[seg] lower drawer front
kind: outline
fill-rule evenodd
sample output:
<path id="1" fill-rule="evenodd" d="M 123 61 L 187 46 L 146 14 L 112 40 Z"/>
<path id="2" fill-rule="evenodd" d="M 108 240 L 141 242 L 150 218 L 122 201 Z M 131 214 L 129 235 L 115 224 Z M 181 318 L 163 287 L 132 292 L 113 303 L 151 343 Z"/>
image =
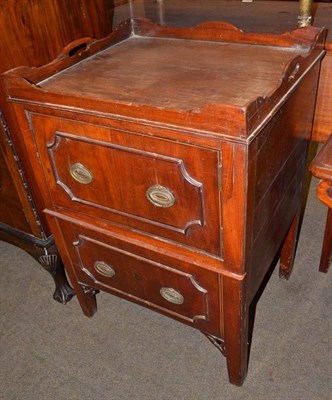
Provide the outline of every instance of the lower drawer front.
<path id="1" fill-rule="evenodd" d="M 73 267 L 79 283 L 115 294 L 141 304 L 186 323 L 213 334 L 218 335 L 220 327 L 219 317 L 219 278 L 218 274 L 178 260 L 163 254 L 157 254 L 135 244 L 124 241 L 107 233 L 101 232 L 88 227 L 82 227 L 71 222 L 58 220 L 67 244 L 67 250 L 71 257 Z"/>

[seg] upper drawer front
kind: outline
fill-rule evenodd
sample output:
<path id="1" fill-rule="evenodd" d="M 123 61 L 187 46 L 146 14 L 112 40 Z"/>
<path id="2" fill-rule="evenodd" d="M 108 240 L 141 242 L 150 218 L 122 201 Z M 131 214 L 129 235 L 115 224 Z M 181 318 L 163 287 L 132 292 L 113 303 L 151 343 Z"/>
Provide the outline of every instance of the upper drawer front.
<path id="1" fill-rule="evenodd" d="M 220 302 L 218 274 L 176 259 L 161 252 L 156 253 L 151 250 L 113 236 L 111 232 L 107 234 L 86 226 L 82 227 L 71 222 L 58 219 L 58 223 L 66 242 L 67 251 L 70 255 L 73 266 L 79 283 L 115 294 L 151 308 L 208 332 L 219 334 L 220 325 L 219 318 Z"/>
<path id="2" fill-rule="evenodd" d="M 220 254 L 219 229 L 220 225 L 219 210 L 218 175 L 219 152 L 141 135 L 136 133 L 119 131 L 103 126 L 92 125 L 33 113 L 31 117 L 35 137 L 54 205 L 55 205 L 101 217 L 196 247 L 215 254 Z"/>

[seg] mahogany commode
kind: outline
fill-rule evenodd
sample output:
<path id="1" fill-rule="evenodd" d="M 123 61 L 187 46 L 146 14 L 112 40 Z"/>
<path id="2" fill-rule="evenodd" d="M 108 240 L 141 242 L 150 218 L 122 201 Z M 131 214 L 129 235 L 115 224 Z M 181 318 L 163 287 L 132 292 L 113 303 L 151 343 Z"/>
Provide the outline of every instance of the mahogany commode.
<path id="1" fill-rule="evenodd" d="M 41 68 L 18 68 L 2 76 L 2 84 L 15 119 L 9 122 L 15 125 L 26 154 L 25 168 L 32 170 L 45 206 L 45 212 L 66 269 L 85 315 L 92 316 L 96 310 L 96 292 L 103 290 L 136 302 L 199 329 L 226 355 L 230 381 L 235 384 L 243 383 L 247 369 L 249 307 L 273 260 L 281 247 L 281 276 L 288 277 L 291 269 L 306 161 L 307 143 L 310 137 L 320 61 L 324 54 L 323 46 L 325 31 L 311 27 L 280 35 L 247 34 L 226 23 L 206 23 L 193 28 L 171 28 L 158 26 L 146 20 L 126 20 L 108 37 L 99 41 L 83 39 L 70 44 L 57 60 Z"/>

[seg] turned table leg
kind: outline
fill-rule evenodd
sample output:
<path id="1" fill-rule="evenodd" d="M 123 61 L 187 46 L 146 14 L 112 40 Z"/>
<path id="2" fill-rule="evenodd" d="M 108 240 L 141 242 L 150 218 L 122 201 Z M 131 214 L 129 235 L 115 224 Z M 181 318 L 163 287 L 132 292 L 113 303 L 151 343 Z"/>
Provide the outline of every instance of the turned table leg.
<path id="1" fill-rule="evenodd" d="M 319 269 L 320 272 L 327 272 L 332 259 L 332 156 L 332 132 L 315 157 L 310 166 L 310 170 L 313 175 L 320 179 L 320 181 L 317 187 L 317 196 L 328 208 L 324 237 L 321 257 Z"/>
<path id="2" fill-rule="evenodd" d="M 319 270 L 321 272 L 327 273 L 330 264 L 332 260 L 332 209 L 330 208 L 329 207 L 327 214 L 325 230 L 323 242 L 322 251 Z"/>
<path id="3" fill-rule="evenodd" d="M 281 249 L 280 259 L 279 274 L 280 277 L 288 280 L 291 274 L 294 262 L 295 255 L 297 244 L 298 234 L 298 230 L 301 213 L 301 209 L 300 207 L 294 217 Z"/>
<path id="4" fill-rule="evenodd" d="M 329 167 L 331 168 L 330 173 L 329 180 L 321 180 L 317 188 L 317 193 L 318 197 L 328 208 L 324 237 L 323 242 L 322 251 L 319 269 L 320 272 L 328 272 L 329 265 L 332 260 L 332 181 L 330 175 L 332 178 L 332 166 Z M 330 149 L 330 153 L 332 150 L 332 134 L 329 139 Z"/>

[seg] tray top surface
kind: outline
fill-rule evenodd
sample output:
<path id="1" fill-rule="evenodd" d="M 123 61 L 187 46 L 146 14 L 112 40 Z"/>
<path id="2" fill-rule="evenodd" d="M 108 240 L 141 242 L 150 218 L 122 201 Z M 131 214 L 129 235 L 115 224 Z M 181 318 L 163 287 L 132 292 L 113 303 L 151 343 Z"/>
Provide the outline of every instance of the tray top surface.
<path id="1" fill-rule="evenodd" d="M 242 107 L 260 96 L 269 96 L 278 87 L 286 65 L 297 56 L 306 54 L 307 50 L 214 42 L 158 38 L 149 38 L 133 36 L 39 83 L 40 87 L 52 92 L 135 105 L 145 105 L 161 108 L 196 112 L 208 105 L 217 104 L 226 104 Z"/>

